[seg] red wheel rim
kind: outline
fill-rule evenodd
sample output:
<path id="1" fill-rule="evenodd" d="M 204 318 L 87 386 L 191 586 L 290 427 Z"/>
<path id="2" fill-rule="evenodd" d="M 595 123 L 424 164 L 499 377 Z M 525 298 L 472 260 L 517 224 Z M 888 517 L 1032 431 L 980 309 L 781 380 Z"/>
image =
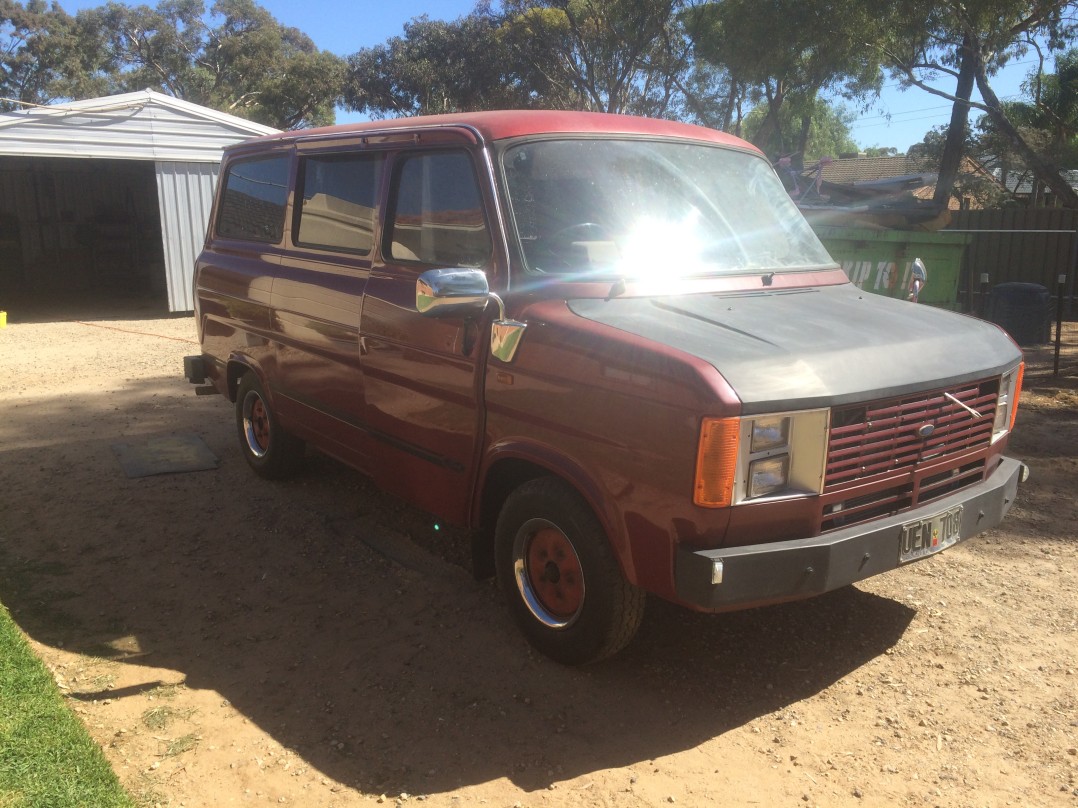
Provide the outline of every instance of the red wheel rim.
<path id="1" fill-rule="evenodd" d="M 526 550 L 527 575 L 533 592 L 540 605 L 553 616 L 561 620 L 568 620 L 578 612 L 584 600 L 584 582 L 580 561 L 571 543 L 561 530 L 553 527 L 544 527 L 530 537 Z"/>
<path id="2" fill-rule="evenodd" d="M 261 397 L 256 397 L 251 405 L 249 418 L 251 426 L 251 433 L 260 450 L 264 452 L 269 449 L 270 437 L 270 427 L 268 415 L 265 405 Z"/>

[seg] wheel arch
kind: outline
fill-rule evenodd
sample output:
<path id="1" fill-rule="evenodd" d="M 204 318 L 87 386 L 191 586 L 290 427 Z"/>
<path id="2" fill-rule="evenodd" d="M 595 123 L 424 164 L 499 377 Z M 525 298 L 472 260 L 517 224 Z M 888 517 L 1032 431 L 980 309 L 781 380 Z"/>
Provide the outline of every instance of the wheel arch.
<path id="1" fill-rule="evenodd" d="M 489 457 L 482 473 L 473 519 L 472 562 L 476 578 L 488 578 L 494 575 L 494 536 L 497 519 L 509 495 L 523 484 L 538 477 L 552 477 L 559 480 L 581 497 L 595 515 L 603 529 L 614 556 L 626 574 L 628 565 L 623 553 L 627 545 L 616 540 L 616 527 L 604 506 L 605 499 L 600 488 L 583 468 L 564 457 L 542 447 L 520 446 L 503 446 Z"/>
<path id="2" fill-rule="evenodd" d="M 235 403 L 240 380 L 248 372 L 255 373 L 266 392 L 266 396 L 272 396 L 266 385 L 265 375 L 257 365 L 249 357 L 242 355 L 233 355 L 227 360 L 226 369 L 226 386 L 227 396 L 230 401 Z"/>

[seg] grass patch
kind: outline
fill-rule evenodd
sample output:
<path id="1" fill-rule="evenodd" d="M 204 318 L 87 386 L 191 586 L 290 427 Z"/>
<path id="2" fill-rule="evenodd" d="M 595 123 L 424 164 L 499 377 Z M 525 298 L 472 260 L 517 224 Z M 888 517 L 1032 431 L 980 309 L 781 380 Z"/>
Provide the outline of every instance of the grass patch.
<path id="1" fill-rule="evenodd" d="M 0 604 L 0 807 L 5 808 L 59 808 L 91 806 L 103 808 L 133 808 L 134 803 L 124 791 L 101 751 L 88 735 L 80 722 L 67 708 L 49 672 L 33 654 L 5 607 Z"/>
<path id="2" fill-rule="evenodd" d="M 146 710 L 142 715 L 142 721 L 143 725 L 152 730 L 162 730 L 168 727 L 176 717 L 176 713 L 170 708 L 166 706 L 158 706 Z"/>
<path id="3" fill-rule="evenodd" d="M 166 748 L 164 756 L 169 757 L 175 756 L 191 750 L 197 747 L 199 740 L 197 735 L 191 733 L 170 741 Z"/>
<path id="4" fill-rule="evenodd" d="M 189 720 L 194 713 L 194 709 L 179 710 L 167 705 L 160 705 L 148 709 L 144 711 L 141 718 L 143 725 L 152 730 L 158 731 L 166 729 L 174 722 L 178 720 Z"/>
<path id="5" fill-rule="evenodd" d="M 183 681 L 178 683 L 168 683 L 159 685 L 147 691 L 146 694 L 150 699 L 171 699 L 176 697 L 181 690 L 185 688 Z"/>

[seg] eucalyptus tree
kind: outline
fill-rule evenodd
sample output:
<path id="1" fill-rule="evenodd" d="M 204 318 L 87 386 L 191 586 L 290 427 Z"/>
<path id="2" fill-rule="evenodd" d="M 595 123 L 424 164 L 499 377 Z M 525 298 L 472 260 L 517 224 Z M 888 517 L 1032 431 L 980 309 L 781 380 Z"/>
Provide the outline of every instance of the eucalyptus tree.
<path id="1" fill-rule="evenodd" d="M 41 0 L 0 0 L 0 96 L 6 109 L 20 102 L 39 104 L 152 88 L 167 94 L 284 129 L 330 123 L 342 87 L 344 60 L 320 49 L 300 30 L 280 25 L 271 14 L 251 0 L 218 0 L 208 10 L 201 0 L 163 0 L 156 6 L 130 6 L 114 2 L 81 11 L 74 17 Z"/>
<path id="2" fill-rule="evenodd" d="M 883 35 L 883 21 L 876 0 L 711 0 L 688 11 L 688 25 L 698 56 L 726 69 L 734 82 L 749 88 L 750 100 L 762 107 L 764 117 L 752 136 L 753 142 L 773 156 L 790 151 L 803 152 L 807 146 L 815 102 L 825 90 L 854 99 L 877 91 L 882 83 L 878 50 L 870 44 Z M 801 120 L 800 133 L 795 143 L 790 143 L 781 130 L 788 104 L 798 108 Z"/>
<path id="3" fill-rule="evenodd" d="M 8 111 L 30 105 L 45 104 L 54 98 L 54 89 L 57 82 L 78 63 L 77 33 L 74 19 L 55 3 L 48 4 L 42 0 L 28 0 L 25 5 L 15 0 L 0 0 L 0 110 Z"/>
<path id="4" fill-rule="evenodd" d="M 97 29 L 106 50 L 98 70 L 118 92 L 148 88 L 284 129 L 331 123 L 343 75 L 343 60 L 317 48 L 308 36 L 295 28 L 282 26 L 269 12 L 251 0 L 218 0 L 207 10 L 202 0 L 163 0 L 156 6 L 128 6 L 113 2 L 79 14 L 79 22 Z"/>
<path id="5" fill-rule="evenodd" d="M 496 108 L 500 107 L 574 109 L 687 118 L 714 125 L 716 119 L 730 118 L 722 112 L 722 77 L 712 68 L 694 69 L 691 47 L 679 15 L 682 0 L 504 0 L 496 10 L 482 3 L 469 15 L 447 23 L 418 17 L 406 24 L 402 35 L 351 55 L 343 99 L 347 107 L 377 115 L 398 115 Z"/>
<path id="6" fill-rule="evenodd" d="M 776 139 L 777 148 L 776 153 L 801 155 L 806 163 L 825 157 L 836 157 L 842 154 L 857 151 L 857 146 L 850 134 L 850 127 L 856 116 L 854 111 L 842 105 L 835 105 L 818 98 L 805 108 L 801 100 L 785 104 L 777 115 Z M 753 109 L 745 119 L 743 135 L 753 142 L 760 128 L 770 113 L 765 104 Z M 805 121 L 812 123 L 805 132 Z"/>
<path id="7" fill-rule="evenodd" d="M 1072 167 L 1078 164 L 1078 49 L 1072 48 L 1056 56 L 1054 73 L 1046 71 L 1043 66 L 1032 72 L 1022 86 L 1024 97 L 1016 101 L 1004 102 L 1004 109 L 1008 116 L 1020 129 L 1028 142 L 1057 163 Z M 991 129 L 989 120 L 984 128 Z"/>
<path id="8" fill-rule="evenodd" d="M 992 129 L 1007 141 L 1040 181 L 1044 182 L 1067 207 L 1078 208 L 1078 197 L 1051 158 L 1028 140 L 1005 103 L 1000 100 L 990 82 L 999 69 L 1034 46 L 1055 52 L 1066 47 L 1075 37 L 1075 0 L 979 0 L 975 4 L 958 0 L 887 0 L 887 16 L 892 22 L 892 35 L 881 42 L 881 51 L 888 66 L 908 85 L 952 101 L 953 107 L 937 185 L 937 199 L 941 201 L 950 194 L 968 132 L 969 110 L 983 111 Z M 939 88 L 940 77 L 948 77 L 954 81 L 954 91 Z M 972 100 L 974 86 L 979 92 L 982 101 Z"/>
<path id="9" fill-rule="evenodd" d="M 658 117 L 670 115 L 686 92 L 691 64 L 691 47 L 681 23 L 682 0 L 505 0 L 502 5 L 504 18 L 501 32 L 513 51 L 525 82 L 536 89 L 546 106 L 607 112 L 644 114 Z"/>
<path id="10" fill-rule="evenodd" d="M 500 33 L 501 18 L 482 7 L 455 21 L 432 20 L 425 16 L 414 18 L 405 24 L 402 36 L 392 37 L 383 44 L 363 49 L 348 57 L 342 100 L 347 108 L 376 116 L 398 116 L 466 111 L 504 107 L 527 107 L 533 105 L 538 96 L 536 89 L 525 85 L 513 67 L 513 55 Z"/>

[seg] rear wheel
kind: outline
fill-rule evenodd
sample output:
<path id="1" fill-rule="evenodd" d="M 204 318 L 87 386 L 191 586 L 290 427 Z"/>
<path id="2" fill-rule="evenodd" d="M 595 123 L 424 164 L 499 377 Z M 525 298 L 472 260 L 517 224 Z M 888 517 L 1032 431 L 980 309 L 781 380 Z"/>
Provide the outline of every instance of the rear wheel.
<path id="1" fill-rule="evenodd" d="M 549 657 L 566 664 L 581 664 L 597 661 L 620 651 L 634 637 L 643 616 L 644 593 L 625 579 L 598 520 L 582 497 L 559 480 L 545 476 L 525 483 L 509 496 L 499 517 L 496 530 L 496 573 L 510 612 L 531 643 Z"/>
<path id="2" fill-rule="evenodd" d="M 282 479 L 295 473 L 301 465 L 304 453 L 304 442 L 282 429 L 270 407 L 264 391 L 255 372 L 249 371 L 242 378 L 239 384 L 236 401 L 236 421 L 239 440 L 245 459 L 255 472 L 268 479 Z"/>

